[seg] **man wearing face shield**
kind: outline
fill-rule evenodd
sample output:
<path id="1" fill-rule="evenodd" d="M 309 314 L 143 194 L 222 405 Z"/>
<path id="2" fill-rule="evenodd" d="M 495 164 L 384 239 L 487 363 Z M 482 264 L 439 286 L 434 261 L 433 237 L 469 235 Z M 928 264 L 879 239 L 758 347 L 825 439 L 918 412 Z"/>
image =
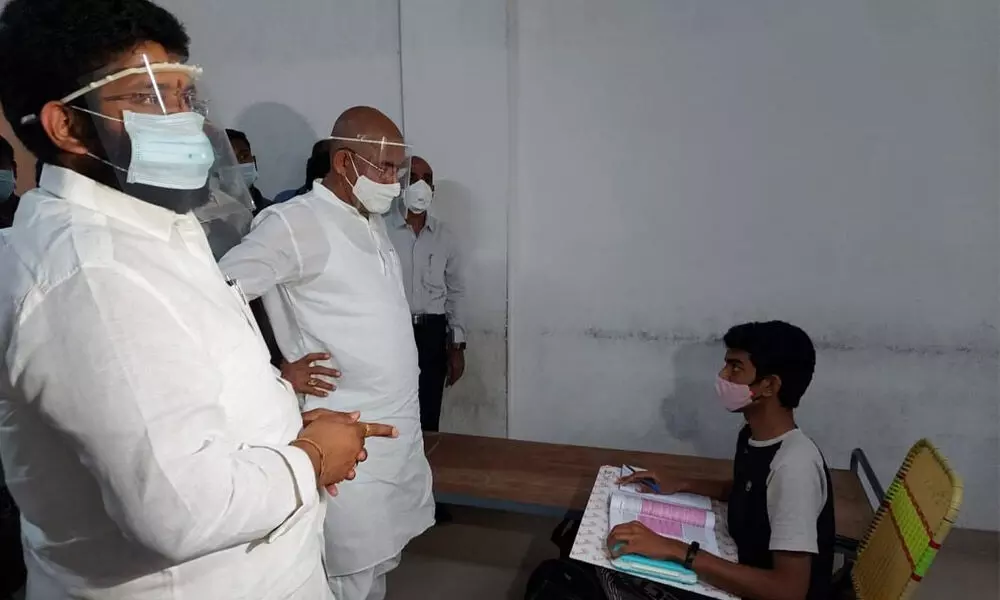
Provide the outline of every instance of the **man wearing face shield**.
<path id="1" fill-rule="evenodd" d="M 239 287 L 221 277 L 200 222 L 227 221 L 235 204 L 248 213 L 245 188 L 223 131 L 207 123 L 193 84 L 199 69 L 185 64 L 189 41 L 182 25 L 168 12 L 145 0 L 9 0 L 0 17 L 0 100 L 18 138 L 44 163 L 39 188 L 26 194 L 0 251 L 0 454 L 10 491 L 21 510 L 28 577 L 27 600 L 101 599 L 329 599 L 321 555 L 325 495 L 316 490 L 352 478 L 368 435 L 395 436 L 392 426 L 358 423 L 356 415 L 313 412 L 303 418 L 294 395 L 269 366 L 267 353 Z"/>
<path id="2" fill-rule="evenodd" d="M 354 107 L 338 117 L 329 141 L 331 171 L 308 192 L 262 211 L 244 241 L 219 262 L 224 274 L 240 282 L 249 297 L 262 296 L 283 355 L 292 359 L 315 353 L 329 353 L 331 359 L 323 365 L 341 372 L 336 391 L 327 397 L 305 396 L 305 407 L 360 411 L 399 430 L 400 438 L 387 445 L 374 440 L 369 445 L 370 459 L 357 471 L 357 479 L 328 501 L 326 524 L 326 561 L 331 588 L 338 600 L 381 600 L 385 594 L 385 575 L 397 565 L 403 546 L 434 523 L 430 468 L 424 454 L 418 402 L 418 362 L 409 309 L 403 289 L 399 259 L 389 239 L 382 216 L 400 194 L 400 180 L 405 181 L 408 155 L 399 130 L 388 117 L 371 107 Z"/>

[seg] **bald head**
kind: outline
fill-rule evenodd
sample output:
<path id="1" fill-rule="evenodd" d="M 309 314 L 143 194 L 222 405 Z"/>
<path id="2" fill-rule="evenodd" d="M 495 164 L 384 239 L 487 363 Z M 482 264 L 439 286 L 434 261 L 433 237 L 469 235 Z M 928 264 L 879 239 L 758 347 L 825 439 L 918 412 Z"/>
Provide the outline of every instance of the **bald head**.
<path id="1" fill-rule="evenodd" d="M 393 121 L 383 113 L 375 108 L 364 106 L 358 106 L 345 110 L 336 121 L 331 134 L 332 138 L 345 138 L 349 140 L 385 141 L 399 144 L 403 142 L 402 134 Z M 333 152 L 345 146 L 351 148 L 355 147 L 353 143 L 344 139 L 334 139 L 332 148 Z"/>
<path id="2" fill-rule="evenodd" d="M 330 160 L 330 172 L 324 180 L 325 187 L 334 191 L 339 198 L 355 206 L 363 214 L 367 213 L 354 196 L 353 189 L 359 178 L 363 176 L 379 184 L 396 184 L 400 174 L 407 165 L 407 155 L 401 132 L 394 122 L 380 111 L 372 107 L 358 106 L 347 110 L 335 121 L 329 142 Z"/>
<path id="3" fill-rule="evenodd" d="M 378 183 L 393 183 L 400 168 L 405 167 L 406 155 L 402 135 L 395 123 L 380 111 L 370 107 L 354 107 L 345 111 L 337 120 L 332 130 L 330 144 L 332 173 L 348 176 L 352 184 L 354 180 L 350 176 L 366 175 Z M 360 157 L 360 163 L 355 157 Z"/>

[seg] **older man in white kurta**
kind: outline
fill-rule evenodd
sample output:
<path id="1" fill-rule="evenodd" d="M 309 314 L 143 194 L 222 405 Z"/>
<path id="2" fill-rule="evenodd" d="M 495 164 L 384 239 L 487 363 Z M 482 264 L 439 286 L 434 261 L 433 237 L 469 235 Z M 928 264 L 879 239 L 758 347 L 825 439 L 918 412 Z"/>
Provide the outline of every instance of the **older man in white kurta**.
<path id="1" fill-rule="evenodd" d="M 379 214 L 382 200 L 371 190 L 388 189 L 395 174 L 395 167 L 382 167 L 374 144 L 345 142 L 332 151 L 333 170 L 323 182 L 317 181 L 311 192 L 265 210 L 256 219 L 250 234 L 219 263 L 224 273 L 238 281 L 249 297 L 262 296 L 283 355 L 293 360 L 314 352 L 330 352 L 333 366 L 342 373 L 337 390 L 327 398 L 306 397 L 304 409 L 360 410 L 367 418 L 399 428 L 398 440 L 373 440 L 368 444 L 369 460 L 358 469 L 356 480 L 327 502 L 326 561 L 331 588 L 340 600 L 373 600 L 385 597 L 384 575 L 398 564 L 399 555 L 408 541 L 434 524 L 430 468 L 424 455 L 418 403 L 418 359 L 398 259 Z M 367 135 L 399 139 L 398 131 L 386 117 L 361 108 L 348 111 L 338 122 L 333 134 L 359 135 L 358 124 L 365 124 Z"/>

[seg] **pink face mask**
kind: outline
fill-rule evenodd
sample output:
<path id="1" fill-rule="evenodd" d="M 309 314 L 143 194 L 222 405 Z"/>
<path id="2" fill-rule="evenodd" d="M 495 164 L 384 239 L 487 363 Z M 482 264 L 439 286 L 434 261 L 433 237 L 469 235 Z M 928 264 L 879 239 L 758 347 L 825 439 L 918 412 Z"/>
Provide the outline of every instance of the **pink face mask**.
<path id="1" fill-rule="evenodd" d="M 716 392 L 723 406 L 730 412 L 736 412 L 752 403 L 754 398 L 750 386 L 733 383 L 721 377 L 717 377 L 715 386 Z"/>

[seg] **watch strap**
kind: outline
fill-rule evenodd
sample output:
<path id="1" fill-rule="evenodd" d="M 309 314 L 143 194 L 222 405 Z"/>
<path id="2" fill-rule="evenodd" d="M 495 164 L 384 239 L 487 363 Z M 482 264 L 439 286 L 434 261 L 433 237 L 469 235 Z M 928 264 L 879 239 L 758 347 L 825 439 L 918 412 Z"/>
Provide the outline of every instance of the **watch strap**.
<path id="1" fill-rule="evenodd" d="M 693 563 L 700 549 L 699 543 L 695 541 L 690 543 L 688 547 L 687 553 L 683 565 L 686 569 L 691 570 L 693 566 Z"/>

